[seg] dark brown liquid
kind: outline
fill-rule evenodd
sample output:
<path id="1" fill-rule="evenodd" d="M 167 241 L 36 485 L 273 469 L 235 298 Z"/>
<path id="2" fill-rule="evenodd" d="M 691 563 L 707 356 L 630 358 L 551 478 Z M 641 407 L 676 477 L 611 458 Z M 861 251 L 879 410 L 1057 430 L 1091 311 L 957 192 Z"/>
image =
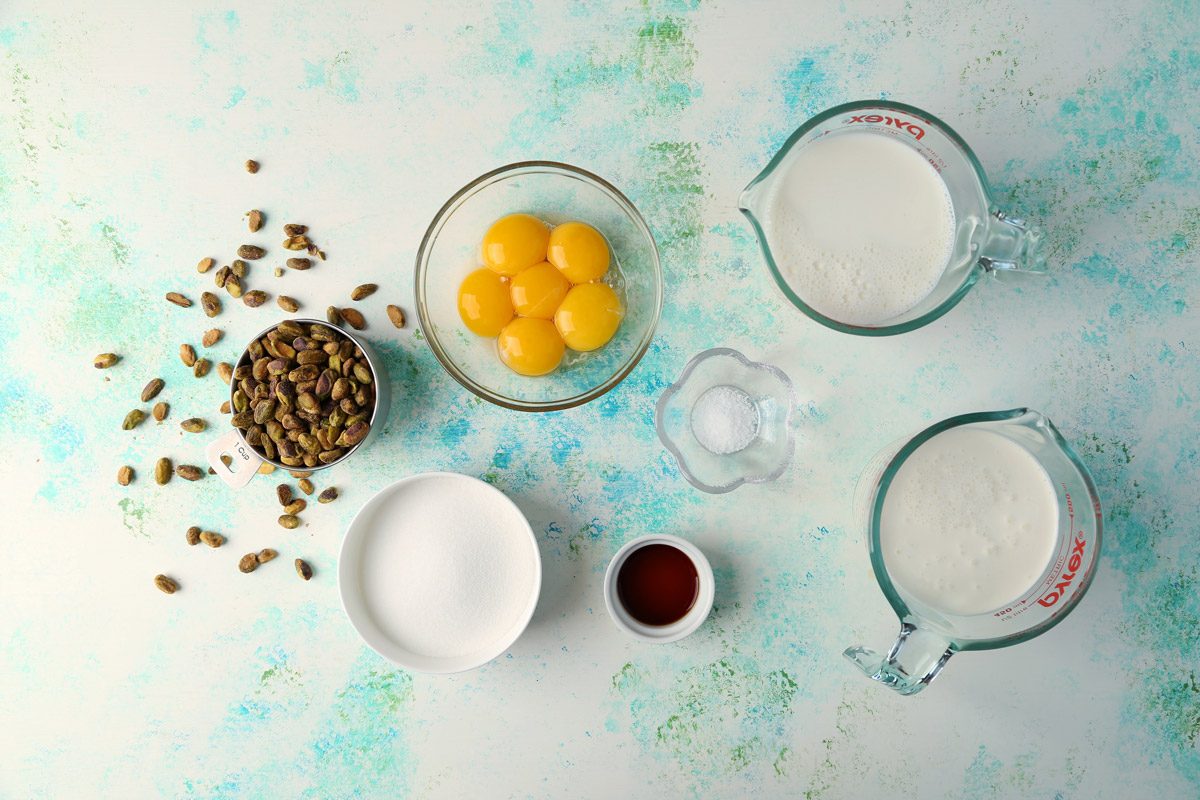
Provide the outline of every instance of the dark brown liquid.
<path id="1" fill-rule="evenodd" d="M 616 581 L 618 599 L 627 612 L 636 620 L 647 625 L 669 625 L 682 619 L 693 607 L 699 592 L 699 578 L 697 569 L 692 561 L 683 551 L 669 544 L 656 543 L 643 546 L 632 551 L 620 566 Z"/>

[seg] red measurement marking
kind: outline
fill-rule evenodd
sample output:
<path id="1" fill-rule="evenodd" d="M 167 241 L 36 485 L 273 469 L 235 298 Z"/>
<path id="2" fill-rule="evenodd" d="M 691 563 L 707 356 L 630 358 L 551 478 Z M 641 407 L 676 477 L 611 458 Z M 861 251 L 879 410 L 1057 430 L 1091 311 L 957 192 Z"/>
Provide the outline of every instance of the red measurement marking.
<path id="1" fill-rule="evenodd" d="M 1087 542 L 1082 531 L 1077 531 L 1071 552 L 1066 564 L 1067 571 L 1060 573 L 1057 577 L 1057 582 L 1049 593 L 1038 599 L 1038 603 L 1044 607 L 1048 608 L 1053 606 L 1064 597 L 1074 581 L 1083 562 L 1084 552 Z M 1074 521 L 1075 517 L 1072 500 L 1069 492 L 1065 492 L 1066 501 L 1069 517 L 1069 529 L 1074 531 Z"/>
<path id="2" fill-rule="evenodd" d="M 845 120 L 843 124 L 864 123 L 877 124 L 882 123 L 887 126 L 892 126 L 913 136 L 918 142 L 925 134 L 925 130 L 914 123 L 898 117 L 874 114 L 867 115 L 857 115 Z"/>

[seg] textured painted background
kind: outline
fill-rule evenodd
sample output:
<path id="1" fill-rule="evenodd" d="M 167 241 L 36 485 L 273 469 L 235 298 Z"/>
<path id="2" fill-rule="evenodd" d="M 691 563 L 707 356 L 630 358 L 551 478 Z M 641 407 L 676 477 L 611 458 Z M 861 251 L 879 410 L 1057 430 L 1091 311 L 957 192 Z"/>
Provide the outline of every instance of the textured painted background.
<path id="1" fill-rule="evenodd" d="M 1200 651 L 1197 320 L 1200 240 L 1200 8 L 1193 2 L 1002 3 L 636 3 L 571 7 L 522 1 L 381 9 L 324 2 L 254 3 L 244 7 L 6 2 L 0 10 L 0 368 L 0 797 L 737 797 L 1194 798 L 1200 791 Z M 838 653 L 848 643 L 886 644 L 897 626 L 873 581 L 848 502 L 857 471 L 881 445 L 954 412 L 1030 404 L 1053 417 L 1095 472 L 1108 515 L 1107 542 L 1095 588 L 1071 618 L 1044 638 L 1001 652 L 959 655 L 925 695 L 905 700 L 855 674 Z M 574 411 L 531 417 L 476 401 L 444 374 L 416 332 L 390 329 L 382 305 L 411 307 L 411 264 L 423 227 L 450 192 L 494 165 L 532 157 L 564 159 L 609 177 L 642 208 L 662 247 L 669 299 L 653 348 L 632 376 L 607 397 Z M 1016 286 L 982 285 L 948 316 L 916 333 L 877 342 L 836 335 L 802 318 L 775 291 L 735 204 L 738 191 L 807 115 L 841 101 L 880 95 L 938 112 L 975 146 L 1005 204 L 1045 226 L 1051 276 Z M 309 511 L 297 532 L 277 528 L 272 478 L 234 495 L 214 479 L 157 487 L 149 477 L 156 456 L 199 463 L 203 438 L 178 431 L 185 415 L 217 420 L 224 384 L 193 378 L 174 356 L 180 341 L 197 343 L 209 320 L 161 300 L 168 289 L 200 295 L 199 257 L 229 258 L 248 239 L 275 247 L 249 282 L 319 310 L 367 279 L 383 286 L 364 306 L 399 393 L 385 438 L 317 484 L 337 483 L 343 499 Z M 532 520 L 546 564 L 544 594 L 530 629 L 505 657 L 474 673 L 434 678 L 398 671 L 363 647 L 341 615 L 333 577 L 339 536 L 358 505 L 397 477 L 439 467 L 484 477 L 511 494 Z M 779 483 L 709 498 L 689 488 L 653 436 L 653 402 L 695 352 L 725 344 L 783 366 L 804 396 L 798 463 Z M 653 530 L 683 534 L 707 550 L 719 580 L 716 610 L 701 632 L 673 647 L 634 644 L 607 621 L 598 587 L 607 558 L 626 540 Z M 279 222 L 306 221 L 331 260 L 308 273 L 272 277 Z M 232 359 L 245 338 L 280 314 L 227 302 L 214 359 Z M 119 422 L 151 376 L 166 378 L 171 420 L 122 433 Z M 305 585 L 283 559 L 247 577 L 234 568 L 238 555 L 267 545 L 311 560 L 318 575 Z M 227 534 L 226 549 L 187 548 L 182 531 L 193 523 Z M 248 237 L 240 215 L 253 206 L 269 213 L 271 236 Z M 160 570 L 178 576 L 184 590 L 166 598 L 150 582 Z M 125 359 L 109 372 L 93 370 L 91 356 L 112 349 Z M 136 466 L 139 480 L 124 490 L 113 479 L 120 463 Z M 264 164 L 256 177 L 240 167 L 249 156 Z"/>

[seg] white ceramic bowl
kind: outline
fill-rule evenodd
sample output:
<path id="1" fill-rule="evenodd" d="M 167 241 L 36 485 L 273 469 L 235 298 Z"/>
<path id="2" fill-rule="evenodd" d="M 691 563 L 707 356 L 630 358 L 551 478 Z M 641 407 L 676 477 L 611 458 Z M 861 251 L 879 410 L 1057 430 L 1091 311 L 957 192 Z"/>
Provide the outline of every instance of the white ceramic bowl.
<path id="1" fill-rule="evenodd" d="M 637 538 L 627 543 L 614 555 L 607 569 L 604 580 L 605 605 L 610 616 L 619 629 L 639 640 L 655 643 L 669 643 L 685 638 L 701 626 L 711 611 L 715 594 L 715 581 L 711 567 L 706 557 L 696 546 L 681 538 L 665 534 L 652 534 Z M 697 570 L 699 585 L 698 595 L 691 609 L 683 618 L 672 624 L 659 626 L 645 624 L 632 617 L 623 607 L 618 597 L 616 582 L 618 572 L 627 557 L 635 550 L 651 544 L 665 544 L 676 547 L 691 559 Z"/>
<path id="2" fill-rule="evenodd" d="M 379 654 L 404 668 L 427 673 L 454 673 L 479 667 L 505 652 L 524 631 L 535 610 L 541 587 L 541 561 L 536 539 L 524 515 L 506 495 L 483 481 L 458 473 L 432 472 L 409 476 L 381 490 L 357 513 L 342 543 L 338 567 L 338 587 L 345 613 L 364 641 Z M 443 536 L 453 526 L 469 532 L 460 537 Z M 432 584 L 434 574 L 444 576 L 444 583 Z M 426 623 L 436 618 L 436 630 Z"/>

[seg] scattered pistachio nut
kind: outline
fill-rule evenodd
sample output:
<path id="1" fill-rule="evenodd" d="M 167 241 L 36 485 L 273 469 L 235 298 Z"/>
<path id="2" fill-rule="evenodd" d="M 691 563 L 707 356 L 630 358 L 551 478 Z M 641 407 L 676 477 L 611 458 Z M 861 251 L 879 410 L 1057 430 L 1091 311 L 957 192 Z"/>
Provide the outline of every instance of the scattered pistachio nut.
<path id="1" fill-rule="evenodd" d="M 198 358 L 193 366 L 193 370 L 195 377 L 200 378 L 205 377 L 209 372 L 212 363 L 206 358 Z"/>
<path id="2" fill-rule="evenodd" d="M 122 424 L 122 429 L 127 431 L 135 428 L 143 422 L 146 416 L 144 411 L 140 409 L 132 409 L 126 416 Z"/>
<path id="3" fill-rule="evenodd" d="M 256 209 L 249 211 L 246 215 L 248 219 L 248 227 L 251 232 L 256 232 L 262 228 L 263 224 L 263 213 Z"/>
<path id="4" fill-rule="evenodd" d="M 334 487 L 328 487 L 319 494 L 318 501 L 323 504 L 330 503 L 337 499 L 339 495 L 338 490 Z"/>
<path id="5" fill-rule="evenodd" d="M 237 253 L 240 258 L 248 260 L 256 260 L 260 259 L 266 255 L 266 249 L 255 245 L 244 244 L 238 247 Z"/>
<path id="6" fill-rule="evenodd" d="M 191 345 L 186 343 L 180 345 L 179 352 L 179 356 L 182 363 L 189 368 L 194 367 L 197 359 L 195 348 Z"/>
<path id="7" fill-rule="evenodd" d="M 344 320 L 357 330 L 364 330 L 366 327 L 366 322 L 364 317 L 357 309 L 349 308 L 341 308 L 340 313 Z"/>
<path id="8" fill-rule="evenodd" d="M 283 527 L 287 529 L 294 529 L 298 527 L 300 523 L 299 518 L 294 515 L 284 514 L 278 518 L 278 523 Z"/>
<path id="9" fill-rule="evenodd" d="M 186 308 L 192 306 L 192 301 L 185 296 L 177 292 L 168 292 L 165 296 L 168 301 L 178 306 Z"/>
<path id="10" fill-rule="evenodd" d="M 174 579 L 162 574 L 157 574 L 154 579 L 155 586 L 161 591 L 167 594 L 174 594 L 179 588 L 179 584 Z"/>
<path id="11" fill-rule="evenodd" d="M 302 512 L 306 509 L 307 504 L 304 499 L 295 499 L 284 506 L 285 514 L 296 515 Z"/>
<path id="12" fill-rule="evenodd" d="M 215 260 L 210 257 L 205 257 L 200 260 L 197 265 L 197 271 L 202 274 L 208 272 L 215 264 Z"/>
<path id="13" fill-rule="evenodd" d="M 293 493 L 289 484 L 282 483 L 276 486 L 276 492 L 277 498 L 281 506 L 286 506 L 292 501 Z"/>
<path id="14" fill-rule="evenodd" d="M 283 226 L 284 233 L 289 237 L 293 237 L 302 235 L 306 233 L 308 229 L 306 225 L 290 223 Z"/>
<path id="15" fill-rule="evenodd" d="M 272 473 L 277 469 L 274 465 L 268 462 L 263 462 L 259 467 L 257 471 L 259 475 L 260 474 L 267 475 Z"/>
<path id="16" fill-rule="evenodd" d="M 300 305 L 295 299 L 285 295 L 281 295 L 277 297 L 277 303 L 280 308 L 290 313 L 295 313 L 299 310 Z"/>
<path id="17" fill-rule="evenodd" d="M 222 403 L 220 407 L 220 413 L 225 414 L 230 414 L 231 410 L 230 401 L 227 400 Z"/>
<path id="18" fill-rule="evenodd" d="M 214 275 L 214 284 L 219 288 L 224 288 L 227 282 L 228 278 L 232 273 L 231 267 L 226 265 L 218 269 Z"/>
<path id="19" fill-rule="evenodd" d="M 281 267 L 275 267 L 273 273 L 276 278 L 282 277 L 284 273 L 284 269 Z"/>
<path id="20" fill-rule="evenodd" d="M 302 257 L 294 257 L 286 260 L 286 265 L 292 269 L 302 271 L 310 269 L 312 265 L 311 259 Z"/>
<path id="21" fill-rule="evenodd" d="M 302 579 L 306 581 L 310 580 L 313 575 L 313 571 L 310 565 L 303 559 L 297 558 L 294 563 L 297 573 Z"/>
<path id="22" fill-rule="evenodd" d="M 214 293 L 206 291 L 201 294 L 201 302 L 205 315 L 211 318 L 220 314 L 222 310 L 222 305 L 218 296 Z"/>
<path id="23" fill-rule="evenodd" d="M 119 485 L 124 486 L 130 485 L 134 479 L 135 473 L 132 467 L 127 465 L 124 465 L 119 468 L 117 475 L 117 481 Z"/>
<path id="24" fill-rule="evenodd" d="M 276 550 L 269 548 L 265 548 L 257 552 L 256 559 L 259 564 L 265 563 L 279 556 Z"/>
<path id="25" fill-rule="evenodd" d="M 310 478 L 314 474 L 310 471 L 296 470 L 289 470 L 289 475 L 294 478 L 299 479 Z"/>
<path id="26" fill-rule="evenodd" d="M 326 311 L 326 315 L 327 321 L 331 324 L 338 325 L 342 325 L 342 316 L 338 309 L 334 306 L 329 306 Z"/>
<path id="27" fill-rule="evenodd" d="M 260 166 L 259 162 L 252 160 L 247 160 L 245 163 L 245 168 L 248 173 L 253 174 L 258 173 Z"/>
<path id="28" fill-rule="evenodd" d="M 366 283 L 358 286 L 353 289 L 351 293 L 351 297 L 352 301 L 360 301 L 373 294 L 377 291 L 378 287 L 375 283 Z"/>
<path id="29" fill-rule="evenodd" d="M 143 389 L 141 395 L 142 402 L 147 402 L 157 396 L 166 383 L 160 378 L 152 378 Z"/>
<path id="30" fill-rule="evenodd" d="M 193 546 L 197 545 L 200 543 L 202 531 L 199 526 L 192 526 L 187 529 L 185 536 L 188 545 Z"/>
<path id="31" fill-rule="evenodd" d="M 252 290 L 245 293 L 242 299 L 245 305 L 252 308 L 261 306 L 269 299 L 269 295 L 265 291 L 259 290 Z"/>
<path id="32" fill-rule="evenodd" d="M 181 428 L 185 431 L 192 433 L 198 433 L 202 432 L 206 429 L 207 425 L 203 419 L 197 418 L 189 418 L 180 423 Z"/>
<path id="33" fill-rule="evenodd" d="M 153 406 L 152 413 L 154 419 L 159 422 L 164 421 L 168 415 L 170 406 L 166 401 L 160 401 Z"/>
<path id="34" fill-rule="evenodd" d="M 160 485 L 165 485 L 170 481 L 173 473 L 171 460 L 165 456 L 156 461 L 154 473 L 156 482 Z"/>
<path id="35" fill-rule="evenodd" d="M 217 373 L 220 378 L 225 384 L 230 385 L 232 381 L 233 373 L 233 366 L 227 362 L 219 362 L 217 365 Z"/>
<path id="36" fill-rule="evenodd" d="M 175 474 L 184 479 L 190 481 L 195 481 L 200 479 L 204 476 L 204 472 L 194 465 L 181 464 L 175 467 Z"/>
<path id="37" fill-rule="evenodd" d="M 401 329 L 405 327 L 405 316 L 401 308 L 393 304 L 389 304 L 386 308 L 386 312 L 390 320 L 396 328 Z"/>
<path id="38" fill-rule="evenodd" d="M 222 330 L 214 328 L 208 330 L 203 334 L 202 341 L 203 346 L 208 347 L 212 347 L 220 341 L 223 335 Z"/>
<path id="39" fill-rule="evenodd" d="M 298 487 L 307 495 L 312 495 L 315 488 L 311 480 L 307 478 L 303 478 L 298 481 Z"/>
<path id="40" fill-rule="evenodd" d="M 249 270 L 249 266 L 245 260 L 237 259 L 232 262 L 231 269 L 232 274 L 239 278 L 245 278 Z"/>
<path id="41" fill-rule="evenodd" d="M 238 564 L 239 570 L 244 573 L 249 573 L 254 571 L 258 565 L 257 554 L 253 553 L 248 553 L 241 558 Z"/>
<path id="42" fill-rule="evenodd" d="M 237 275 L 231 274 L 225 279 L 224 287 L 229 295 L 238 300 L 242 297 L 244 289 L 240 279 Z"/>
<path id="43" fill-rule="evenodd" d="M 106 369 L 116 364 L 121 359 L 118 355 L 111 353 L 102 353 L 94 357 L 93 364 L 96 369 Z"/>
<path id="44" fill-rule="evenodd" d="M 304 251 L 310 248 L 311 244 L 305 235 L 295 235 L 283 241 L 284 248 L 293 251 Z"/>
<path id="45" fill-rule="evenodd" d="M 202 542 L 211 548 L 219 548 L 225 541 L 225 537 L 218 533 L 208 531 L 204 531 L 200 533 L 199 537 Z"/>

